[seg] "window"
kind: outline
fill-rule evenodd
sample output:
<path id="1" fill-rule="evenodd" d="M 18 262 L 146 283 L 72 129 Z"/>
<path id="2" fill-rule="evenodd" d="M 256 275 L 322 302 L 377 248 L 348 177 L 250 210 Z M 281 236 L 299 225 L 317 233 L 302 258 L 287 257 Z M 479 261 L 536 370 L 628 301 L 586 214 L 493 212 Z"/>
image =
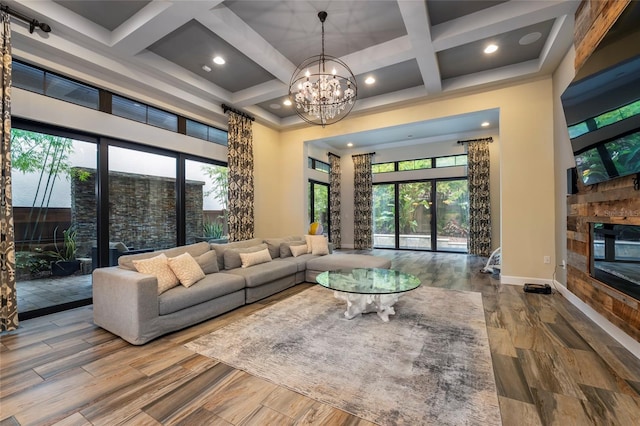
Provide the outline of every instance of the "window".
<path id="1" fill-rule="evenodd" d="M 186 243 L 190 244 L 201 241 L 222 240 L 226 239 L 228 234 L 227 212 L 228 190 L 228 180 L 227 167 L 220 165 L 192 160 L 186 160 L 185 164 L 186 192 L 185 196 L 186 202 Z"/>
<path id="2" fill-rule="evenodd" d="M 310 157 L 308 159 L 308 167 L 311 169 L 317 170 L 321 172 L 328 173 L 326 174 L 330 173 L 330 164 Z"/>
<path id="3" fill-rule="evenodd" d="M 415 170 L 431 168 L 432 166 L 432 159 L 423 159 L 403 161 L 398 162 L 398 170 L 401 171 Z"/>
<path id="4" fill-rule="evenodd" d="M 186 135 L 209 141 L 220 145 L 227 146 L 228 144 L 228 132 L 188 119 L 186 121 Z"/>
<path id="5" fill-rule="evenodd" d="M 380 173 L 391 172 L 395 171 L 395 163 L 393 162 L 387 162 L 389 163 L 384 163 L 372 164 L 372 172 L 373 174 Z"/>
<path id="6" fill-rule="evenodd" d="M 112 97 L 112 114 L 125 118 L 151 125 L 172 131 L 177 131 L 177 115 L 143 104 L 133 100 L 114 95 Z"/>
<path id="7" fill-rule="evenodd" d="M 402 182 L 378 184 L 373 184 L 373 228 L 375 248 L 389 248 L 463 252 L 467 252 L 468 218 L 468 198 L 467 179 L 439 179 L 411 182 Z"/>
<path id="8" fill-rule="evenodd" d="M 329 185 L 321 182 L 310 180 L 308 188 L 309 194 L 309 223 L 318 222 L 323 225 L 323 233 L 329 235 Z"/>
<path id="9" fill-rule="evenodd" d="M 467 154 L 463 155 L 451 156 L 444 157 L 435 158 L 436 167 L 439 168 L 444 167 L 463 166 L 467 165 Z"/>
<path id="10" fill-rule="evenodd" d="M 86 107 L 97 110 L 99 103 L 99 93 L 98 89 L 75 81 L 28 65 L 14 60 L 12 67 L 12 82 L 14 86 L 20 88 Z"/>
<path id="11" fill-rule="evenodd" d="M 372 174 L 399 171 L 408 171 L 428 169 L 435 167 L 440 168 L 444 167 L 461 166 L 467 165 L 467 154 L 460 155 L 432 158 L 428 158 L 391 162 L 372 164 Z"/>

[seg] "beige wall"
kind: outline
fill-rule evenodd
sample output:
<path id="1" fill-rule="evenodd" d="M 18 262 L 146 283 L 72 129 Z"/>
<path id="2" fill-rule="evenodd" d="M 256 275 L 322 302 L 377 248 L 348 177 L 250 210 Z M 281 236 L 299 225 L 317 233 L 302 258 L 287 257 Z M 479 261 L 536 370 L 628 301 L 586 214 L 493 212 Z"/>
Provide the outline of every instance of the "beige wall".
<path id="1" fill-rule="evenodd" d="M 300 233 L 306 226 L 306 215 L 300 206 L 305 205 L 305 155 L 304 142 L 344 134 L 495 108 L 500 108 L 500 131 L 497 143 L 492 146 L 494 157 L 500 160 L 500 230 L 503 261 L 502 281 L 514 283 L 548 281 L 552 278 L 555 247 L 555 176 L 554 169 L 553 94 L 551 78 L 547 78 L 512 86 L 463 96 L 443 98 L 389 111 L 354 116 L 326 128 L 317 127 L 283 131 L 280 136 L 281 209 L 270 212 L 280 216 L 278 234 Z M 342 237 L 344 242 L 352 241 L 353 206 L 352 187 L 346 179 L 342 188 Z M 352 167 L 350 156 L 342 156 L 343 173 L 348 174 Z M 551 264 L 543 264 L 543 256 L 551 256 Z"/>
<path id="2" fill-rule="evenodd" d="M 574 68 L 575 52 L 573 47 L 567 54 L 553 75 L 553 88 L 554 138 L 554 166 L 556 175 L 555 186 L 556 207 L 555 212 L 556 221 L 555 228 L 556 238 L 555 242 L 556 258 L 556 265 L 561 265 L 563 260 L 567 260 L 567 183 L 566 172 L 568 168 L 574 167 L 575 163 L 568 134 L 566 122 L 560 98 L 563 92 L 570 83 L 575 74 Z M 566 270 L 561 267 L 557 267 L 556 280 L 562 285 L 566 286 L 567 280 Z"/>

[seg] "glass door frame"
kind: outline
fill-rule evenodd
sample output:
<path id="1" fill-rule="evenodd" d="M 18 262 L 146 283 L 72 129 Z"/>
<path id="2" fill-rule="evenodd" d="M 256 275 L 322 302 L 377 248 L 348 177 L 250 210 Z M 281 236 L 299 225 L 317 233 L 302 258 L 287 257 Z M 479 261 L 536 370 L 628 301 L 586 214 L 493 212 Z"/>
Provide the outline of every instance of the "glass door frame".
<path id="1" fill-rule="evenodd" d="M 467 176 L 453 177 L 425 179 L 383 182 L 372 183 L 375 185 L 393 185 L 394 191 L 394 196 L 395 210 L 394 214 L 395 238 L 395 246 L 394 250 L 427 251 L 447 253 L 462 253 L 466 254 L 467 252 L 448 250 L 438 250 L 437 245 L 437 207 L 435 204 L 437 201 L 436 192 L 437 182 L 463 180 L 468 180 Z M 431 234 L 430 249 L 420 249 L 400 248 L 400 215 L 398 210 L 400 194 L 399 187 L 402 184 L 408 184 L 411 183 L 430 183 L 431 189 L 431 213 L 430 224 Z M 373 247 L 377 249 L 391 249 L 387 247 Z"/>

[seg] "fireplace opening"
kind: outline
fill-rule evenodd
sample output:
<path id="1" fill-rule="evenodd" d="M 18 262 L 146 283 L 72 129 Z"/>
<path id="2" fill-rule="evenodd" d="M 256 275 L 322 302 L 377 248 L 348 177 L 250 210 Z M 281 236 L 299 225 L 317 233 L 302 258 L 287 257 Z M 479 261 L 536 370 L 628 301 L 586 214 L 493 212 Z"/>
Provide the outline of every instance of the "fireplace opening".
<path id="1" fill-rule="evenodd" d="M 640 301 L 640 226 L 634 225 L 608 224 L 604 223 L 591 223 L 591 234 L 592 246 L 590 264 L 590 275 L 600 281 Z"/>

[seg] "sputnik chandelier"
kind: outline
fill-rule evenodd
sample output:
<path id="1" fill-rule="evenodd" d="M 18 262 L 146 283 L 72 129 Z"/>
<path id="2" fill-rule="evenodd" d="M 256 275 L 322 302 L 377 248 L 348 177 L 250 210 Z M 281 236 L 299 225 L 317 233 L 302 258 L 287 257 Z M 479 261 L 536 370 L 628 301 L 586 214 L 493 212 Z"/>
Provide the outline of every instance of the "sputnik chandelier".
<path id="1" fill-rule="evenodd" d="M 308 123 L 323 126 L 333 124 L 341 120 L 349 114 L 353 107 L 357 96 L 357 85 L 355 77 L 349 67 L 341 59 L 325 54 L 324 23 L 327 17 L 327 12 L 321 11 L 317 14 L 322 26 L 322 49 L 321 54 L 310 57 L 302 62 L 297 68 L 292 76 L 289 87 L 289 98 L 295 106 L 297 114 Z"/>

